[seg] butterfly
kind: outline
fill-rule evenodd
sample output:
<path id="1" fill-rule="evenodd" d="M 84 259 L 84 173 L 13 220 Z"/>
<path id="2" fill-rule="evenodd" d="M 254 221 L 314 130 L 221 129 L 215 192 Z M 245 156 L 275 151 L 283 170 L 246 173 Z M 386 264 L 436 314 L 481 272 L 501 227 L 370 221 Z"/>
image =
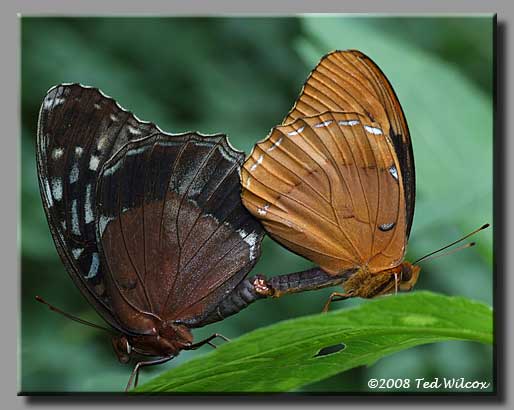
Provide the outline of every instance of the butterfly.
<path id="1" fill-rule="evenodd" d="M 173 358 L 182 350 L 193 350 L 203 345 L 222 335 L 215 334 L 194 344 L 191 330 L 222 319 L 239 311 L 262 296 L 257 290 L 262 282 L 258 276 L 246 278 L 259 258 L 264 230 L 241 203 L 239 177 L 244 154 L 231 147 L 225 135 L 203 135 L 195 132 L 173 135 L 165 133 L 152 123 L 142 122 L 97 89 L 74 84 L 64 84 L 52 88 L 43 100 L 40 112 L 37 140 L 37 170 L 42 200 L 50 229 L 58 252 L 71 278 L 87 300 L 110 326 L 113 347 L 120 361 L 126 363 L 133 357 L 139 359 L 126 386 L 137 385 L 140 367 L 162 363 Z"/>
<path id="2" fill-rule="evenodd" d="M 273 128 L 267 138 L 256 144 L 243 166 L 241 177 L 243 205 L 261 222 L 270 236 L 290 250 L 316 263 L 319 268 L 271 281 L 268 295 L 274 296 L 344 283 L 344 293 L 334 292 L 325 306 L 325 311 L 331 301 L 355 297 L 369 298 L 399 290 L 410 290 L 418 279 L 420 268 L 404 260 L 413 219 L 415 203 L 415 171 L 412 145 L 406 120 L 397 97 L 385 75 L 371 59 L 358 50 L 332 52 L 323 57 L 308 78 L 294 106 L 280 125 Z"/>

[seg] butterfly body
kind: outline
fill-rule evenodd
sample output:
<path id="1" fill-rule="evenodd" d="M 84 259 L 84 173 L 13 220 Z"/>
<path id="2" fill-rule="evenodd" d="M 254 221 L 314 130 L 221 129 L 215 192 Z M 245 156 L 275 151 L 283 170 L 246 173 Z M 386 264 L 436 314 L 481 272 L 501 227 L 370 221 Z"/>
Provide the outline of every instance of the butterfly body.
<path id="1" fill-rule="evenodd" d="M 371 273 L 366 267 L 361 268 L 344 282 L 345 293 L 354 297 L 369 298 L 373 298 L 380 295 L 393 293 L 399 290 L 406 291 L 411 290 L 418 278 L 420 268 L 406 261 L 396 267 L 378 272 Z"/>

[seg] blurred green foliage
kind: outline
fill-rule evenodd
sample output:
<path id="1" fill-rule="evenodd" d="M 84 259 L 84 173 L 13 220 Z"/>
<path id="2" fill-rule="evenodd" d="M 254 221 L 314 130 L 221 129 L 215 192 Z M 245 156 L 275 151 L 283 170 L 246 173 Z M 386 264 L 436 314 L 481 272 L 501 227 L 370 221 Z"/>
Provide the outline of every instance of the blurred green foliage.
<path id="1" fill-rule="evenodd" d="M 39 106 L 49 87 L 64 82 L 78 82 L 99 88 L 142 119 L 158 123 L 163 130 L 176 133 L 195 129 L 204 133 L 226 132 L 234 146 L 247 151 L 287 114 L 307 76 L 321 56 L 332 49 L 356 48 L 368 54 L 384 71 L 392 83 L 406 113 L 414 148 L 417 177 L 417 204 L 407 257 L 410 261 L 445 244 L 485 222 L 492 222 L 492 99 L 493 21 L 490 16 L 466 18 L 305 17 L 295 18 L 22 18 L 22 44 L 21 235 L 21 287 L 20 390 L 26 392 L 121 391 L 132 368 L 117 363 L 106 334 L 77 324 L 55 315 L 34 301 L 36 293 L 65 310 L 86 319 L 101 321 L 70 281 L 58 257 L 46 223 L 37 186 L 34 146 Z M 492 348 L 460 342 L 446 342 L 414 348 L 385 358 L 370 367 L 360 367 L 303 388 L 306 392 L 365 392 L 369 377 L 462 377 L 492 381 Z M 417 288 L 492 302 L 492 229 L 476 236 L 478 247 L 425 263 Z M 197 340 L 216 331 L 232 339 L 250 330 L 282 320 L 319 312 L 331 289 L 258 302 L 236 316 L 193 332 Z M 278 274 L 307 269 L 311 264 L 266 238 L 263 245 L 263 255 L 253 273 Z M 202 354 L 203 350 L 183 353 L 168 364 L 142 371 L 142 383 L 162 371 Z M 345 307 L 368 302 L 351 300 Z"/>

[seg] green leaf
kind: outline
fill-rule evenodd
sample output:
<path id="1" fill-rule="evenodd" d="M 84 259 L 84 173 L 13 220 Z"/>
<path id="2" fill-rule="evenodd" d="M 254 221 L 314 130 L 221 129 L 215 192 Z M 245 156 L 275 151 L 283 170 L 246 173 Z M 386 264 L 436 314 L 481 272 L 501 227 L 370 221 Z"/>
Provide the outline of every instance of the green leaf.
<path id="1" fill-rule="evenodd" d="M 384 356 L 418 345 L 449 340 L 463 340 L 492 344 L 492 309 L 484 304 L 460 297 L 449 297 L 428 292 L 417 292 L 409 294 L 378 298 L 355 308 L 343 309 L 326 314 L 320 314 L 281 322 L 249 333 L 220 347 L 210 353 L 172 369 L 135 390 L 142 393 L 173 392 L 281 392 L 290 391 L 358 366 L 370 365 Z M 322 348 L 341 344 L 345 347 L 336 353 L 315 357 Z"/>

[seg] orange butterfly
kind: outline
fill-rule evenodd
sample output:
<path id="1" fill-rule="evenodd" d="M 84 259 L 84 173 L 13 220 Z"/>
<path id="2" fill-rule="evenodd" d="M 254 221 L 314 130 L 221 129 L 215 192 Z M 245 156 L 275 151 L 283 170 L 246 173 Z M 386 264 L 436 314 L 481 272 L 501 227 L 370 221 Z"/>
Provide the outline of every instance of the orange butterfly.
<path id="1" fill-rule="evenodd" d="M 323 57 L 308 78 L 297 101 L 281 125 L 274 128 L 267 138 L 257 144 L 245 162 L 241 172 L 242 200 L 247 209 L 260 220 L 270 236 L 292 251 L 318 264 L 320 268 L 269 278 L 259 277 L 255 289 L 265 296 L 279 297 L 285 294 L 343 284 L 346 293 L 334 292 L 324 306 L 326 312 L 331 301 L 355 297 L 369 298 L 402 290 L 411 290 L 418 280 L 420 268 L 416 263 L 455 244 L 490 225 L 485 225 L 456 241 L 411 263 L 403 260 L 413 220 L 415 200 L 415 173 L 413 153 L 408 127 L 398 99 L 385 75 L 371 59 L 358 50 L 332 52 Z M 462 247 L 474 246 L 470 243 Z"/>
<path id="2" fill-rule="evenodd" d="M 241 173 L 243 203 L 251 213 L 261 221 L 270 236 L 294 252 L 318 264 L 323 271 L 312 269 L 295 278 L 296 283 L 282 278 L 280 287 L 270 279 L 269 292 L 271 296 L 328 286 L 344 282 L 345 293 L 333 293 L 326 306 L 333 300 L 357 296 L 367 298 L 391 292 L 396 289 L 410 290 L 417 280 L 421 268 L 403 260 L 414 214 L 415 190 L 415 174 L 412 147 L 406 120 L 399 102 L 387 78 L 371 59 L 359 51 L 333 51 L 322 58 L 307 80 L 297 101 L 281 125 L 275 127 L 267 138 L 257 144 L 246 161 Z"/>

